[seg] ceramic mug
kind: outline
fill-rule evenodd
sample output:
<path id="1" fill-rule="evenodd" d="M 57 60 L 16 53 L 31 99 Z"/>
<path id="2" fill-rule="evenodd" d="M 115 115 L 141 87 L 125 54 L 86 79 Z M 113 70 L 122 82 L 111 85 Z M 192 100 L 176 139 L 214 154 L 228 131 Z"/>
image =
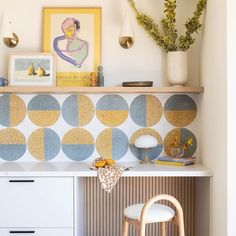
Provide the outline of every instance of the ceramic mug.
<path id="1" fill-rule="evenodd" d="M 2 77 L 0 77 L 0 87 L 8 85 L 9 81 L 6 79 Z"/>

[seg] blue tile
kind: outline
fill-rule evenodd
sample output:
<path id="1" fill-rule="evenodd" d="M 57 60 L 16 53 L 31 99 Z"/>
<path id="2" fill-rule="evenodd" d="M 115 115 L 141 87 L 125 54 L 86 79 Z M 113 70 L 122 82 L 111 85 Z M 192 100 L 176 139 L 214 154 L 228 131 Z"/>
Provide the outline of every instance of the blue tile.
<path id="1" fill-rule="evenodd" d="M 28 110 L 31 111 L 44 111 L 51 110 L 58 111 L 60 110 L 60 106 L 58 102 L 53 96 L 45 94 L 40 94 L 42 95 L 37 95 L 31 99 L 31 100 L 28 105 Z"/>
<path id="2" fill-rule="evenodd" d="M 141 95 L 137 97 L 132 101 L 130 108 L 130 115 L 133 121 L 137 124 L 143 127 L 147 126 L 146 125 L 146 95 Z"/>
<path id="3" fill-rule="evenodd" d="M 45 128 L 44 131 L 44 160 L 47 161 L 52 159 L 57 156 L 57 155 L 60 150 L 61 142 L 59 137 L 56 132 L 48 128 Z"/>
<path id="4" fill-rule="evenodd" d="M 153 148 L 150 148 L 147 153 L 149 159 L 152 160 L 156 159 L 161 153 L 163 148 L 163 146 L 164 145 L 160 144 Z M 131 151 L 135 157 L 136 157 L 140 160 L 141 160 L 145 157 L 146 153 L 144 149 L 140 148 L 137 148 L 135 145 L 131 144 L 130 147 Z"/>
<path id="5" fill-rule="evenodd" d="M 101 98 L 97 103 L 96 108 L 98 110 L 128 110 L 128 105 L 125 99 L 122 97 L 118 95 L 110 94 L 112 95 L 106 95 Z"/>
<path id="6" fill-rule="evenodd" d="M 189 130 L 185 128 L 180 128 L 180 143 L 185 143 L 189 140 L 187 139 L 192 139 L 192 145 L 193 146 L 189 145 L 188 150 L 185 150 L 184 155 L 184 157 L 188 157 L 193 156 L 197 148 L 197 141 L 195 135 Z"/>
<path id="7" fill-rule="evenodd" d="M 78 126 L 79 121 L 78 120 L 78 96 L 76 95 L 71 95 L 65 100 L 62 106 L 62 115 L 65 121 L 70 125 L 75 127 Z"/>
<path id="8" fill-rule="evenodd" d="M 164 110 L 167 111 L 185 111 L 192 110 L 190 111 L 197 110 L 197 108 L 196 104 L 193 99 L 189 96 L 184 94 L 179 94 L 181 95 L 174 95 L 169 98 L 166 102 L 164 106 Z"/>
<path id="9" fill-rule="evenodd" d="M 66 156 L 70 158 L 72 160 L 77 161 L 81 161 L 85 160 L 91 156 L 94 150 L 94 144 L 62 144 L 62 149 Z"/>
<path id="10" fill-rule="evenodd" d="M 1 158 L 6 161 L 14 161 L 18 160 L 21 156 L 23 156 L 26 150 L 26 145 L 24 144 L 0 144 L 0 158 Z"/>
<path id="11" fill-rule="evenodd" d="M 9 127 L 10 125 L 10 95 L 6 94 L 8 95 L 4 95 L 0 97 L 0 124 L 4 126 Z"/>
<path id="12" fill-rule="evenodd" d="M 128 151 L 129 145 L 129 141 L 126 134 L 122 131 L 120 129 L 114 128 L 112 130 L 112 159 L 117 160 L 121 159 L 126 153 Z"/>

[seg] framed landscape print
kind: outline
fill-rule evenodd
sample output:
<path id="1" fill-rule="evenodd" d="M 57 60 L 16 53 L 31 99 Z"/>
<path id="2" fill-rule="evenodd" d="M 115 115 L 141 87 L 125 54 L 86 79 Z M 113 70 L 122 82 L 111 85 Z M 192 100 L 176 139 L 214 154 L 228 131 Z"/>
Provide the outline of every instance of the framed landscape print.
<path id="1" fill-rule="evenodd" d="M 12 86 L 55 86 L 55 77 L 54 70 L 55 66 L 54 55 L 49 53 L 37 53 L 31 54 L 26 53 L 20 54 L 10 55 L 9 62 L 9 84 Z"/>
<path id="2" fill-rule="evenodd" d="M 95 71 L 100 64 L 101 52 L 101 8 L 44 8 L 43 11 L 44 22 L 43 41 L 43 51 L 56 53 L 57 61 L 57 72 L 56 76 L 57 80 L 57 86 L 61 87 L 76 86 L 89 86 L 90 74 L 91 72 Z"/>

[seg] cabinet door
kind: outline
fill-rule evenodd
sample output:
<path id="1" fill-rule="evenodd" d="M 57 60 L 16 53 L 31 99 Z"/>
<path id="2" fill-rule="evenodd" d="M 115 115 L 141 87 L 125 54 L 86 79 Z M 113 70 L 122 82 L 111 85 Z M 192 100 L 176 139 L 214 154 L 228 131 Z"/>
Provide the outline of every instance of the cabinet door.
<path id="1" fill-rule="evenodd" d="M 73 229 L 71 228 L 52 228 L 48 229 L 40 228 L 25 228 L 27 229 L 21 228 L 3 228 L 5 229 L 0 229 L 0 235 L 3 236 L 73 236 Z"/>
<path id="2" fill-rule="evenodd" d="M 23 178 L 17 178 L 0 178 L 0 227 L 69 227 L 73 227 L 73 177 L 45 177 Z"/>

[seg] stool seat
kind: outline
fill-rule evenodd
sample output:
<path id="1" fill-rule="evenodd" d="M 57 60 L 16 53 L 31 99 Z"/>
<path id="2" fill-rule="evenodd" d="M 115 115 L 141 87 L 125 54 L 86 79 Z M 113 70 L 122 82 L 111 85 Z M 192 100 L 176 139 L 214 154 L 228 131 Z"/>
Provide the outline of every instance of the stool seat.
<path id="1" fill-rule="evenodd" d="M 131 205 L 124 209 L 124 219 L 123 232 L 123 236 L 129 236 L 129 224 L 133 226 L 133 227 L 137 227 L 139 232 L 139 236 L 145 236 L 145 230 L 146 224 L 153 223 L 158 223 L 160 226 L 160 236 L 167 236 L 166 226 L 167 222 L 174 222 L 178 227 L 179 236 L 185 236 L 183 210 L 180 204 L 176 198 L 170 195 L 164 194 L 159 195 L 155 196 L 150 199 L 144 204 L 137 204 Z M 162 204 L 157 202 L 163 200 L 168 201 L 173 205 L 174 209 Z"/>
<path id="2" fill-rule="evenodd" d="M 175 211 L 169 207 L 165 205 L 159 204 L 152 204 L 152 205 L 148 210 L 145 217 L 145 221 L 148 223 L 163 222 L 170 221 L 175 215 Z M 144 206 L 144 204 L 134 204 L 124 209 L 124 214 L 127 218 L 140 221 L 141 213 L 142 210 Z"/>

